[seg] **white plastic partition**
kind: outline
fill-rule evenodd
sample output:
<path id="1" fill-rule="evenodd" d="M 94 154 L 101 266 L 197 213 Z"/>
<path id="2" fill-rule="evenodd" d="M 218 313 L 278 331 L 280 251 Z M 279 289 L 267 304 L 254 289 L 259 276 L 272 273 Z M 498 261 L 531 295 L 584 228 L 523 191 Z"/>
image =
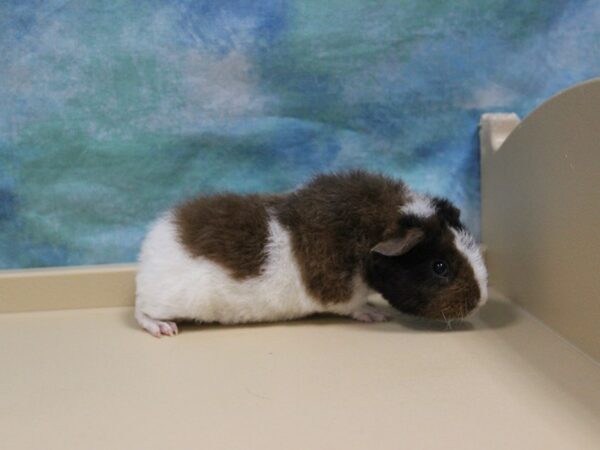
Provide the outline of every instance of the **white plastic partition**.
<path id="1" fill-rule="evenodd" d="M 517 117 L 489 115 L 483 116 L 481 126 L 482 152 L 482 239 L 486 247 L 491 285 L 541 319 L 594 358 L 600 361 L 600 79 L 595 79 L 566 90 L 545 102 L 508 133 L 518 122 Z M 507 134 L 506 140 L 500 144 L 497 138 Z"/>

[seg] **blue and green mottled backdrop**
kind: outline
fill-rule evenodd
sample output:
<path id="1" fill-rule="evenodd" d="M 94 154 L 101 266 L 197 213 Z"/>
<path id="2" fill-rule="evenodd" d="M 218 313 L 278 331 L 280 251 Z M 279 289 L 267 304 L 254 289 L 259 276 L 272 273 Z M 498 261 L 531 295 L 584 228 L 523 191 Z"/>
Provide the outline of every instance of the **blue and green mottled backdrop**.
<path id="1" fill-rule="evenodd" d="M 0 2 L 0 268 L 134 261 L 147 224 L 164 208 L 193 193 L 223 190 L 248 191 L 287 191 L 316 171 L 363 167 L 403 177 L 418 189 L 448 196 L 463 207 L 467 223 L 478 232 L 479 190 L 477 123 L 482 111 L 513 110 L 523 115 L 557 90 L 600 73 L 600 13 L 597 1 L 563 0 L 443 0 L 133 1 L 4 1 Z"/>

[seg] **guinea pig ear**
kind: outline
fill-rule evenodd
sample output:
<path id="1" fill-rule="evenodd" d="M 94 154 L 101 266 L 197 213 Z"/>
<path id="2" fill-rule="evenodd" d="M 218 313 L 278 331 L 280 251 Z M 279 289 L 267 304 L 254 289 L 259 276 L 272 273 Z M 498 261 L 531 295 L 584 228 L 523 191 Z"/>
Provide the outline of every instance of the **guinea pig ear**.
<path id="1" fill-rule="evenodd" d="M 456 227 L 460 225 L 460 210 L 453 205 L 450 201 L 444 198 L 438 197 L 434 197 L 433 202 L 437 212 L 449 225 Z"/>
<path id="2" fill-rule="evenodd" d="M 424 236 L 424 232 L 418 228 L 409 228 L 404 236 L 390 239 L 380 242 L 371 249 L 371 253 L 377 253 L 386 256 L 398 256 L 406 253 L 416 246 L 420 242 L 421 242 Z"/>

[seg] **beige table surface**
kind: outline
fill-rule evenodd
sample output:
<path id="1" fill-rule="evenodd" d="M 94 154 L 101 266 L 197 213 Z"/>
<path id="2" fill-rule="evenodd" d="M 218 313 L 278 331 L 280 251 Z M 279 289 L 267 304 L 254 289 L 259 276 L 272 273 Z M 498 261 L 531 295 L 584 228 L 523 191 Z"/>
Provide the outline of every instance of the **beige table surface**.
<path id="1" fill-rule="evenodd" d="M 600 367 L 541 324 L 506 301 L 492 300 L 475 320 L 451 330 L 400 317 L 386 324 L 367 325 L 339 318 L 319 318 L 282 324 L 233 327 L 186 325 L 178 337 L 155 339 L 136 328 L 130 308 L 75 310 L 0 315 L 0 448 L 5 449 L 481 449 L 600 449 Z"/>

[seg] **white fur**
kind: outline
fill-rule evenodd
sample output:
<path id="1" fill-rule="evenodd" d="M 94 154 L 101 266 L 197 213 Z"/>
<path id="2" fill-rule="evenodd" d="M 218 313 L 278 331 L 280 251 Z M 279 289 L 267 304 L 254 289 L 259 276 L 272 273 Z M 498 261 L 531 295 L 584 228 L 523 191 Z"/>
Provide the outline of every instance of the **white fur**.
<path id="1" fill-rule="evenodd" d="M 487 300 L 487 272 L 480 249 L 472 235 L 464 230 L 459 231 L 453 228 L 450 228 L 455 237 L 455 243 L 456 247 L 463 255 L 471 265 L 480 290 L 481 295 L 478 306 L 484 305 Z"/>
<path id="2" fill-rule="evenodd" d="M 430 198 L 424 195 L 412 192 L 410 192 L 408 198 L 408 202 L 401 207 L 400 210 L 401 213 L 409 215 L 414 215 L 418 217 L 427 218 L 433 216 L 436 212 Z"/>
<path id="3" fill-rule="evenodd" d="M 142 326 L 148 330 L 159 321 L 190 319 L 205 322 L 236 323 L 292 319 L 318 312 L 330 312 L 346 315 L 350 315 L 365 305 L 368 288 L 359 277 L 355 278 L 354 295 L 348 302 L 328 307 L 313 299 L 304 287 L 299 269 L 292 253 L 290 235 L 274 217 L 269 220 L 269 236 L 266 249 L 267 257 L 261 275 L 241 281 L 234 280 L 223 267 L 203 257 L 192 257 L 177 240 L 177 231 L 170 212 L 155 223 L 142 246 L 139 271 L 137 276 L 136 317 Z"/>

